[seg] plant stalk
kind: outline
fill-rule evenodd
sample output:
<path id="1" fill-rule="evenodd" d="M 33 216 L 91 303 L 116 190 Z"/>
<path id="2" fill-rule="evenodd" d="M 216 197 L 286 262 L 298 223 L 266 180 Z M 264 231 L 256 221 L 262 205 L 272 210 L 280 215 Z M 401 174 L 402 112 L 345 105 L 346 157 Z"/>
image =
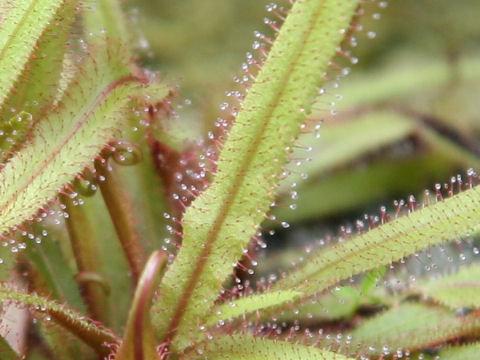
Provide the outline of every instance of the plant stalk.
<path id="1" fill-rule="evenodd" d="M 145 263 L 145 256 L 139 240 L 139 235 L 135 227 L 130 201 L 116 177 L 114 169 L 108 163 L 108 156 L 104 156 L 105 160 L 95 160 L 95 168 L 97 173 L 98 183 L 104 200 L 111 217 L 113 224 L 128 262 L 134 283 L 136 284 Z"/>
<path id="2" fill-rule="evenodd" d="M 66 210 L 69 216 L 66 220 L 67 227 L 72 248 L 78 271 L 77 278 L 89 312 L 90 316 L 94 319 L 106 322 L 105 300 L 105 287 L 101 285 L 98 281 L 82 280 L 86 278 L 84 274 L 95 274 L 97 278 L 102 278 L 99 272 L 99 266 L 98 259 L 100 259 L 98 248 L 95 242 L 95 238 L 92 236 L 93 232 L 91 225 L 84 211 L 80 205 L 76 205 L 72 199 L 66 195 L 61 195 L 61 201 L 66 206 Z"/>

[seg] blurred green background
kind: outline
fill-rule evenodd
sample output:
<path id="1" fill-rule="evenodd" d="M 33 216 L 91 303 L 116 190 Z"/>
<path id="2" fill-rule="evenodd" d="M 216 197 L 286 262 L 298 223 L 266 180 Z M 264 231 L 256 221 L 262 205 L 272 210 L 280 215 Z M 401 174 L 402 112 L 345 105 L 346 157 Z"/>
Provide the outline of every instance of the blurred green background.
<path id="1" fill-rule="evenodd" d="M 432 188 L 434 184 L 448 182 L 451 176 L 463 175 L 469 167 L 480 168 L 480 107 L 479 103 L 480 85 L 480 2 L 476 0 L 401 0 L 368 4 L 358 23 L 363 30 L 354 34 L 359 44 L 353 49 L 346 43 L 344 47 L 360 60 L 354 66 L 339 58 L 338 63 L 352 68 L 352 74 L 340 80 L 338 89 L 333 81 L 326 85 L 327 94 L 319 98 L 309 119 L 310 128 L 321 122 L 320 139 L 312 132 L 298 141 L 305 147 L 312 147 L 312 151 L 299 150 L 294 157 L 302 160 L 302 166 L 290 165 L 293 175 L 282 185 L 277 217 L 292 224 L 290 231 L 283 233 L 278 223 L 267 225 L 279 228 L 280 236 L 295 242 L 306 240 L 326 229 L 332 230 L 367 213 L 377 213 L 380 205 L 390 206 L 393 200 L 407 199 L 409 194 L 414 194 L 420 203 L 426 188 Z M 233 88 L 232 76 L 241 73 L 241 64 L 254 39 L 254 29 L 270 34 L 264 23 L 266 0 L 132 0 L 125 3 L 131 18 L 138 24 L 138 51 L 141 62 L 151 69 L 159 70 L 163 77 L 180 86 L 180 104 L 185 98 L 192 99 L 192 105 L 180 111 L 172 129 L 188 128 L 192 137 L 204 135 L 219 114 L 218 106 L 225 100 L 225 92 Z M 331 106 L 338 112 L 331 116 Z"/>

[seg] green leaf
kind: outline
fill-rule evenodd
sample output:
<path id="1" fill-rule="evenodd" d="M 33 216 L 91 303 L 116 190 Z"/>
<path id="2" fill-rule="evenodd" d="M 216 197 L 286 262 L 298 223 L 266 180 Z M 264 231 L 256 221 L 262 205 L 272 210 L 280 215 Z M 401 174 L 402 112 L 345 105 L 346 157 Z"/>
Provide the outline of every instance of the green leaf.
<path id="1" fill-rule="evenodd" d="M 392 100 L 407 99 L 417 95 L 447 86 L 451 82 L 452 68 L 447 58 L 440 58 L 420 57 L 410 57 L 404 62 L 392 61 L 382 68 L 377 68 L 373 71 L 351 74 L 342 87 L 343 100 L 337 103 L 341 109 L 349 109 L 374 104 L 382 104 Z M 477 56 L 462 56 L 456 64 L 459 78 L 458 80 L 464 82 L 479 80 L 480 62 Z M 324 118 L 324 113 L 320 112 L 312 115 Z M 368 84 L 369 91 L 365 91 L 365 84 Z"/>
<path id="2" fill-rule="evenodd" d="M 41 288 L 35 287 L 36 292 L 47 293 L 53 298 L 61 302 L 65 301 L 71 306 L 77 310 L 83 312 L 86 310 L 77 284 L 74 280 L 74 273 L 72 269 L 69 265 L 58 243 L 58 235 L 53 231 L 49 231 L 47 236 L 37 237 L 43 241 L 39 244 L 29 244 L 24 252 L 26 258 L 31 262 L 34 269 L 45 285 L 46 288 Z"/>
<path id="3" fill-rule="evenodd" d="M 269 317 L 274 317 L 280 321 L 293 321 L 297 320 L 303 323 L 315 323 L 319 321 L 335 321 L 341 319 L 347 319 L 351 317 L 361 304 L 362 300 L 366 302 L 361 296 L 357 288 L 347 286 L 343 286 L 338 289 L 332 289 L 332 291 L 312 299 L 307 300 L 295 305 L 294 310 L 286 310 L 282 312 L 276 309 L 269 313 L 262 314 L 262 319 L 268 319 L 265 315 L 269 314 Z"/>
<path id="4" fill-rule="evenodd" d="M 100 258 L 103 260 L 99 263 L 100 269 L 99 273 L 106 281 L 110 289 L 104 316 L 110 320 L 107 323 L 109 327 L 118 332 L 123 331 L 126 322 L 131 300 L 131 296 L 125 296 L 125 294 L 133 294 L 133 285 L 128 264 L 119 241 L 110 216 L 101 196 L 102 195 L 98 193 L 93 196 L 84 199 L 85 203 L 82 205 L 93 230 L 91 235 L 96 241 L 100 251 Z"/>
<path id="5" fill-rule="evenodd" d="M 239 298 L 228 302 L 216 307 L 214 311 L 215 315 L 210 316 L 206 321 L 206 326 L 211 326 L 221 321 L 222 322 L 250 313 L 271 307 L 275 307 L 292 301 L 300 296 L 300 292 L 289 290 L 282 291 L 270 292 L 262 294 L 256 294 Z"/>
<path id="6" fill-rule="evenodd" d="M 323 80 L 322 76 L 342 39 L 343 30 L 347 29 L 358 2 L 353 0 L 298 0 L 293 6 L 275 41 L 266 61 L 248 92 L 219 157 L 216 176 L 211 186 L 193 202 L 186 212 L 182 222 L 184 234 L 182 247 L 174 263 L 168 270 L 160 287 L 161 296 L 154 306 L 154 324 L 161 339 L 173 340 L 173 347 L 181 349 L 189 345 L 190 334 L 196 333 L 220 291 L 227 274 L 232 271 L 232 265 L 242 257 L 243 252 L 270 207 L 282 168 L 288 159 L 288 148 L 298 134 L 318 87 Z"/>
<path id="7" fill-rule="evenodd" d="M 455 310 L 465 307 L 474 308 L 480 308 L 480 265 L 476 264 L 465 268 L 461 269 L 455 274 L 438 279 L 429 281 L 424 284 L 419 284 L 419 291 L 438 302 Z"/>
<path id="8" fill-rule="evenodd" d="M 277 341 L 263 338 L 244 335 L 235 335 L 231 336 L 222 336 L 208 342 L 205 349 L 197 349 L 198 354 L 189 353 L 181 359 L 188 360 L 201 359 L 218 360 L 222 359 L 227 360 L 292 360 L 296 359 L 313 360 L 347 360 L 351 359 L 342 355 L 332 352 L 313 347 L 290 343 L 283 341 Z"/>
<path id="9" fill-rule="evenodd" d="M 369 113 L 346 122 L 342 121 L 338 122 L 330 121 L 320 128 L 321 140 L 317 138 L 317 131 L 301 137 L 302 146 L 314 149 L 307 156 L 313 159 L 309 162 L 305 162 L 302 166 L 302 173 L 309 173 L 309 179 L 313 176 L 317 177 L 330 171 L 343 166 L 382 147 L 403 139 L 411 134 L 416 127 L 414 121 L 410 118 L 391 111 L 380 111 Z M 299 184 L 304 182 L 296 170 L 285 180 L 284 191 L 288 190 L 286 187 L 293 183 Z M 293 158 L 302 158 L 306 154 L 304 149 L 299 149 L 293 153 Z"/>
<path id="10" fill-rule="evenodd" d="M 56 13 L 64 4 L 67 0 L 18 0 L 14 1 L 3 2 L 8 9 L 8 15 L 5 20 L 1 23 L 0 32 L 0 106 L 4 102 L 17 79 L 35 48 L 35 45 L 44 31 L 54 19 Z"/>
<path id="11" fill-rule="evenodd" d="M 159 251 L 154 251 L 147 262 L 139 280 L 135 293 L 133 303 L 130 310 L 125 333 L 123 340 L 118 351 L 115 355 L 115 360 L 138 360 L 142 359 L 155 360 L 161 360 L 156 350 L 156 343 L 150 319 L 150 309 L 154 293 L 160 279 L 161 272 L 166 264 L 167 259 L 166 254 Z"/>
<path id="12" fill-rule="evenodd" d="M 360 351 L 369 349 L 371 353 L 380 354 L 385 351 L 394 352 L 399 349 L 414 351 L 434 346 L 449 340 L 475 333 L 480 329 L 480 317 L 475 314 L 464 316 L 455 316 L 454 312 L 446 308 L 413 303 L 404 303 L 366 321 L 352 332 L 352 349 L 356 348 L 357 344 L 361 344 Z"/>
<path id="13" fill-rule="evenodd" d="M 467 345 L 461 346 L 456 346 L 450 347 L 440 351 L 439 356 L 439 360 L 477 360 L 480 349 L 480 343 L 475 343 Z"/>
<path id="14" fill-rule="evenodd" d="M 474 187 L 456 195 L 386 223 L 344 242 L 338 244 L 327 250 L 323 250 L 313 254 L 303 267 L 280 280 L 273 286 L 273 290 L 284 289 L 293 289 L 301 291 L 308 295 L 312 295 L 356 274 L 388 264 L 426 248 L 455 238 L 480 229 L 478 218 L 480 211 L 480 187 Z"/>
<path id="15" fill-rule="evenodd" d="M 109 39 L 106 44 L 113 40 L 113 43 L 120 44 L 123 51 L 116 54 L 122 56 L 123 60 L 128 64 L 131 59 L 131 55 L 129 49 L 132 39 L 128 30 L 124 14 L 122 11 L 119 0 L 98 0 L 87 5 L 83 14 L 83 20 L 85 28 L 91 43 L 105 44 L 105 39 Z"/>
<path id="16" fill-rule="evenodd" d="M 123 65 L 110 58 L 100 57 L 96 59 L 90 58 L 82 69 L 78 81 L 73 82 L 62 102 L 54 109 L 33 130 L 31 141 L 14 157 L 5 165 L 0 174 L 0 233 L 4 233 L 14 226 L 29 218 L 33 217 L 39 208 L 53 198 L 62 187 L 73 179 L 74 175 L 82 171 L 85 166 L 90 164 L 93 159 L 110 138 L 119 130 L 123 113 L 127 110 L 131 93 L 138 87 L 137 79 L 125 73 Z"/>
<path id="17" fill-rule="evenodd" d="M 307 137 L 306 147 L 311 145 L 315 150 L 313 154 L 307 153 L 313 158 L 312 162 L 306 162 L 301 171 L 308 174 L 308 180 L 299 180 L 297 176 L 291 176 L 290 181 L 297 182 L 297 192 L 298 198 L 294 201 L 297 206 L 294 212 L 288 207 L 277 207 L 274 212 L 278 219 L 291 223 L 337 214 L 342 211 L 360 210 L 361 207 L 376 201 L 383 201 L 395 194 L 418 192 L 418 188 L 429 186 L 432 178 L 441 179 L 449 176 L 460 168 L 480 167 L 478 158 L 448 139 L 407 117 L 387 111 L 371 113 L 350 122 L 355 123 L 359 121 L 361 126 L 357 128 L 354 124 L 324 126 L 321 131 L 322 137 L 319 145 L 314 146 Z M 403 136 L 404 141 L 409 136 L 416 136 L 423 146 L 417 152 L 399 157 L 394 161 L 389 157 L 370 162 L 368 167 L 355 166 L 360 161 L 366 161 L 362 157 L 388 144 L 389 138 L 392 145 L 397 140 L 392 134 L 388 134 L 389 130 Z M 291 203 L 285 194 L 278 203 Z M 367 143 L 365 134 L 371 134 L 375 140 Z M 369 120 L 370 116 L 376 120 L 378 129 Z"/>
<path id="18" fill-rule="evenodd" d="M 69 215 L 66 221 L 66 225 L 68 232 L 68 236 L 77 268 L 77 280 L 82 290 L 83 297 L 87 306 L 89 315 L 96 320 L 107 323 L 108 319 L 108 313 L 105 309 L 108 286 L 100 273 L 100 267 L 99 263 L 100 256 L 97 239 L 94 236 L 94 232 L 86 214 L 84 206 L 77 201 L 71 199 L 67 196 L 61 194 L 60 198 L 65 207 L 66 211 Z"/>
<path id="19" fill-rule="evenodd" d="M 119 341 L 113 333 L 106 329 L 86 319 L 81 315 L 63 305 L 57 303 L 35 295 L 16 291 L 3 283 L 0 287 L 0 302 L 13 301 L 31 307 L 32 310 L 51 318 L 51 320 L 62 326 L 96 350 L 99 354 L 108 355 L 110 351 L 104 344 L 117 344 Z"/>
<path id="20" fill-rule="evenodd" d="M 20 112 L 26 112 L 35 117 L 45 110 L 46 106 L 52 103 L 57 95 L 58 90 L 58 86 L 63 68 L 63 63 L 67 48 L 67 43 L 69 39 L 71 31 L 71 26 L 75 16 L 75 10 L 78 5 L 78 1 L 74 0 L 69 0 L 60 8 L 35 45 L 35 50 L 30 59 L 23 70 L 22 74 L 18 77 L 14 87 L 5 102 L 0 114 L 0 118 L 5 121 L 14 115 Z"/>
<path id="21" fill-rule="evenodd" d="M 378 269 L 375 269 L 365 274 L 364 278 L 363 278 L 360 290 L 361 294 L 366 295 L 378 284 L 379 280 L 383 278 L 387 271 L 386 265 Z"/>

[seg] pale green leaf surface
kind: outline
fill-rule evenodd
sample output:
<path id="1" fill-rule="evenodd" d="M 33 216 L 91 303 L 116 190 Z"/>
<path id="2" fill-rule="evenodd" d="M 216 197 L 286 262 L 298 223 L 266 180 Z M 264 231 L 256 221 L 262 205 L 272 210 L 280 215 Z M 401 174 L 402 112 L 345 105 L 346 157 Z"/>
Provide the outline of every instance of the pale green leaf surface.
<path id="1" fill-rule="evenodd" d="M 83 69 L 79 80 L 72 84 L 62 102 L 44 119 L 34 129 L 31 142 L 22 149 L 0 172 L 0 233 L 4 233 L 12 227 L 33 216 L 39 208 L 53 198 L 57 192 L 88 164 L 100 151 L 105 144 L 118 130 L 121 125 L 120 121 L 129 103 L 129 97 L 137 86 L 134 78 L 124 73 L 123 66 L 111 60 L 104 64 L 102 59 L 89 60 Z"/>
<path id="2" fill-rule="evenodd" d="M 0 32 L 0 105 L 4 102 L 16 80 L 21 73 L 30 56 L 34 52 L 34 47 L 43 32 L 54 18 L 56 13 L 66 1 L 64 0 L 17 0 L 5 3 L 8 6 L 13 6 L 9 11 L 5 21 L 1 23 Z"/>
<path id="3" fill-rule="evenodd" d="M 312 295 L 356 274 L 393 262 L 433 245 L 454 239 L 467 233 L 477 231 L 480 227 L 478 220 L 480 213 L 480 187 L 475 187 L 444 200 L 389 222 L 326 250 L 321 250 L 310 258 L 303 267 L 280 280 L 274 285 L 273 289 L 295 289 L 303 292 L 307 295 Z"/>
<path id="4" fill-rule="evenodd" d="M 479 358 L 480 348 L 480 343 L 474 343 L 469 345 L 459 346 L 455 346 L 449 347 L 439 352 L 439 360 L 476 360 Z"/>
<path id="5" fill-rule="evenodd" d="M 25 251 L 25 255 L 32 263 L 39 275 L 48 287 L 46 290 L 55 299 L 59 301 L 66 301 L 71 306 L 77 310 L 83 312 L 86 310 L 78 288 L 77 284 L 74 280 L 74 274 L 71 268 L 68 264 L 61 250 L 53 231 L 46 237 L 42 237 L 42 244 L 29 244 Z"/>
<path id="6" fill-rule="evenodd" d="M 480 308 L 480 266 L 477 264 L 463 268 L 456 273 L 439 279 L 429 281 L 419 286 L 419 291 L 425 295 L 440 303 L 453 309 L 459 309 L 464 307 L 475 308 Z"/>
<path id="7" fill-rule="evenodd" d="M 379 71 L 377 70 L 373 73 L 353 74 L 347 79 L 342 87 L 341 92 L 343 100 L 337 103 L 340 109 L 345 109 L 372 104 L 407 98 L 412 95 L 439 88 L 448 84 L 452 77 L 452 70 L 451 66 L 446 59 L 435 59 L 429 58 L 417 59 L 408 58 L 404 63 L 392 62 Z M 459 80 L 464 81 L 471 81 L 479 78 L 480 63 L 478 56 L 462 57 L 457 65 Z M 365 84 L 368 83 L 368 91 L 365 91 Z M 317 114 L 322 117 L 322 112 Z M 412 66 L 412 62 L 415 62 L 415 66 Z"/>
<path id="8" fill-rule="evenodd" d="M 130 129 L 136 129 L 126 131 L 126 138 L 134 144 L 138 146 L 142 160 L 134 166 L 117 166 L 116 169 L 117 178 L 124 189 L 128 189 L 128 193 L 131 194 L 130 199 L 133 210 L 130 215 L 134 218 L 134 223 L 140 236 L 140 240 L 148 252 L 160 248 L 163 244 L 163 239 L 170 235 L 167 231 L 168 220 L 164 218 L 164 214 L 169 211 L 167 197 L 161 180 L 156 171 L 152 158 L 151 149 L 145 141 L 146 135 L 146 129 L 137 126 L 140 119 L 132 116 L 129 120 Z M 146 102 L 155 104 L 166 96 L 169 90 L 164 84 L 155 83 L 149 85 L 144 92 L 137 92 L 136 97 L 138 102 L 142 103 Z M 138 93 L 143 94 L 140 98 Z"/>
<path id="9" fill-rule="evenodd" d="M 225 303 L 216 307 L 213 311 L 214 315 L 210 316 L 206 321 L 206 326 L 210 326 L 214 325 L 220 321 L 227 321 L 246 314 L 265 309 L 270 307 L 277 306 L 290 302 L 299 297 L 301 293 L 297 291 L 287 290 L 281 291 L 271 292 L 260 294 L 256 294 L 239 298 Z"/>
<path id="10" fill-rule="evenodd" d="M 341 319 L 347 319 L 353 315 L 361 303 L 361 298 L 357 288 L 345 286 L 337 290 L 326 293 L 300 302 L 289 308 L 276 307 L 262 311 L 259 315 L 261 319 L 268 321 L 274 317 L 278 321 L 292 322 L 299 321 L 303 324 L 317 324 L 322 321 L 335 321 Z"/>
<path id="11" fill-rule="evenodd" d="M 352 332 L 353 342 L 353 348 L 360 344 L 360 349 L 374 348 L 372 352 L 379 354 L 383 352 L 385 345 L 391 352 L 399 348 L 413 351 L 431 347 L 449 340 L 477 332 L 480 328 L 480 317 L 474 314 L 463 316 L 455 316 L 455 312 L 445 308 L 412 303 L 404 303 L 366 321 Z"/>
<path id="12" fill-rule="evenodd" d="M 111 219 L 105 205 L 100 193 L 98 192 L 93 196 L 85 199 L 85 204 L 82 205 L 93 230 L 91 235 L 96 241 L 99 248 L 101 261 L 99 270 L 100 274 L 106 281 L 110 289 L 110 294 L 107 298 L 107 304 L 104 316 L 110 320 L 105 324 L 115 331 L 120 332 L 124 327 L 131 301 L 131 297 L 124 295 L 133 293 L 131 276 L 126 258 L 123 252 Z"/>
<path id="13" fill-rule="evenodd" d="M 168 270 L 160 286 L 161 295 L 154 307 L 154 322 L 160 338 L 173 338 L 173 347 L 182 349 L 190 344 L 189 337 L 197 330 L 221 289 L 226 274 L 233 270 L 232 265 L 242 257 L 242 252 L 254 234 L 269 208 L 274 196 L 274 190 L 288 155 L 285 149 L 299 133 L 300 126 L 322 81 L 322 77 L 343 36 L 340 30 L 347 28 L 358 2 L 353 0 L 328 0 L 324 1 L 298 0 L 294 5 L 279 33 L 266 61 L 248 92 L 222 151 L 217 164 L 217 173 L 210 188 L 197 198 L 187 210 L 182 222 L 184 231 L 183 246 L 174 263 Z M 175 338 L 175 333 L 182 334 Z"/>
<path id="14" fill-rule="evenodd" d="M 319 321 L 335 321 L 341 319 L 348 319 L 357 311 L 359 307 L 365 305 L 370 306 L 379 304 L 379 300 L 372 293 L 375 286 L 385 273 L 385 269 L 375 269 L 364 275 L 361 283 L 356 286 L 337 286 L 324 293 L 306 299 L 302 299 L 290 308 L 276 307 L 271 310 L 262 311 L 260 317 L 267 320 L 272 317 L 280 321 L 294 322 L 295 320 L 300 321 L 304 324 L 312 323 L 315 324 Z"/>
<path id="15" fill-rule="evenodd" d="M 431 178 L 440 179 L 449 177 L 460 168 L 480 167 L 480 161 L 471 153 L 444 137 L 419 124 L 411 123 L 412 129 L 425 145 L 418 153 L 396 158 L 394 162 L 389 158 L 375 161 L 367 167 L 355 167 L 351 169 L 342 169 L 335 171 L 330 177 L 324 177 L 324 170 L 333 170 L 334 162 L 327 168 L 321 168 L 309 167 L 309 162 L 305 163 L 306 172 L 309 176 L 307 181 L 303 180 L 298 183 L 298 199 L 294 201 L 297 207 L 294 211 L 287 207 L 279 207 L 275 209 L 274 213 L 278 218 L 290 223 L 323 216 L 348 210 L 388 198 L 394 193 L 400 193 L 417 192 L 419 187 L 431 185 Z M 345 143 L 357 143 L 356 137 L 363 137 L 363 131 L 358 131 L 347 138 L 337 141 Z M 292 202 L 284 196 L 278 201 L 282 203 Z M 334 149 L 340 150 L 340 145 L 332 145 Z M 338 161 L 337 166 L 347 165 Z M 315 158 L 323 156 L 320 152 Z M 382 120 L 388 122 L 387 118 Z"/>
<path id="16" fill-rule="evenodd" d="M 4 105 L 0 114 L 0 118 L 3 122 L 8 119 L 13 115 L 21 111 L 27 112 L 32 115 L 33 119 L 37 120 L 44 107 L 51 103 L 57 94 L 59 81 L 61 77 L 62 69 L 62 65 L 67 48 L 67 42 L 69 38 L 71 30 L 71 25 L 75 16 L 75 9 L 78 4 L 77 0 L 69 0 L 60 9 L 42 34 L 35 46 L 34 52 L 23 70 L 22 74 L 18 77 L 14 87 L 6 100 Z"/>
<path id="17" fill-rule="evenodd" d="M 109 47 L 115 44 L 119 44 L 122 46 L 119 49 L 115 49 L 118 56 L 127 64 L 131 63 L 132 55 L 130 50 L 133 39 L 130 32 L 127 29 L 126 21 L 120 5 L 121 1 L 117 0 L 96 0 L 98 1 L 88 3 L 83 12 L 83 20 L 84 26 L 88 35 L 88 42 L 103 47 Z"/>
<path id="18" fill-rule="evenodd" d="M 182 360 L 199 360 L 203 359 L 216 360 L 288 360 L 348 360 L 351 359 L 339 354 L 313 347 L 290 343 L 283 341 L 276 341 L 268 339 L 243 335 L 234 335 L 232 336 L 222 336 L 209 342 L 201 355 L 197 354 L 189 354 L 183 357 Z"/>
<path id="19" fill-rule="evenodd" d="M 382 147 L 403 139 L 413 132 L 416 126 L 411 118 L 389 111 L 379 111 L 366 114 L 346 122 L 326 122 L 319 131 L 320 139 L 317 139 L 315 133 L 308 134 L 301 137 L 301 143 L 303 147 L 311 147 L 313 151 L 306 153 L 303 148 L 293 153 L 293 158 L 301 158 L 307 156 L 313 160 L 302 164 L 301 172 L 314 176 L 318 176 L 330 170 L 336 169 Z M 304 182 L 295 170 L 285 181 L 286 187 L 294 182 L 298 184 Z"/>

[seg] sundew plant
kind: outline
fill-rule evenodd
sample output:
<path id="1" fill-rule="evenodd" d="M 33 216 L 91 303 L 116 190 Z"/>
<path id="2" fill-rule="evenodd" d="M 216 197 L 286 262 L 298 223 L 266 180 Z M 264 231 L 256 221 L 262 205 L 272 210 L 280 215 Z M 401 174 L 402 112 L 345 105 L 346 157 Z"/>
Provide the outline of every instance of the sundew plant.
<path id="1" fill-rule="evenodd" d="M 194 140 L 182 123 L 184 100 L 176 81 L 146 67 L 145 52 L 151 52 L 127 4 L 114 0 L 0 0 L 0 303 L 0 359 L 214 360 L 291 359 L 349 360 L 400 359 L 473 360 L 480 349 L 480 296 L 477 233 L 480 227 L 480 193 L 476 171 L 480 149 L 474 136 L 428 112 L 416 90 L 423 86 L 441 100 L 441 89 L 467 93 L 479 84 L 480 63 L 474 57 L 460 56 L 449 47 L 449 62 L 429 59 L 385 79 L 386 72 L 356 77 L 340 92 L 339 85 L 361 59 L 362 44 L 377 34 L 363 24 L 364 17 L 379 19 L 389 5 L 386 1 L 348 0 L 297 0 L 266 4 L 265 31 L 255 31 L 253 45 L 212 121 L 194 118 L 187 127 L 203 121 L 204 135 Z M 393 207 L 385 207 L 328 231 L 290 225 L 348 209 L 399 190 L 417 192 L 395 201 Z M 274 232 L 297 237 L 305 229 L 318 232 L 298 249 L 265 251 L 281 239 Z M 399 176 L 440 182 L 420 193 Z M 331 184 L 368 183 L 357 191 L 339 190 Z M 156 37 L 176 37 L 165 32 Z"/>

